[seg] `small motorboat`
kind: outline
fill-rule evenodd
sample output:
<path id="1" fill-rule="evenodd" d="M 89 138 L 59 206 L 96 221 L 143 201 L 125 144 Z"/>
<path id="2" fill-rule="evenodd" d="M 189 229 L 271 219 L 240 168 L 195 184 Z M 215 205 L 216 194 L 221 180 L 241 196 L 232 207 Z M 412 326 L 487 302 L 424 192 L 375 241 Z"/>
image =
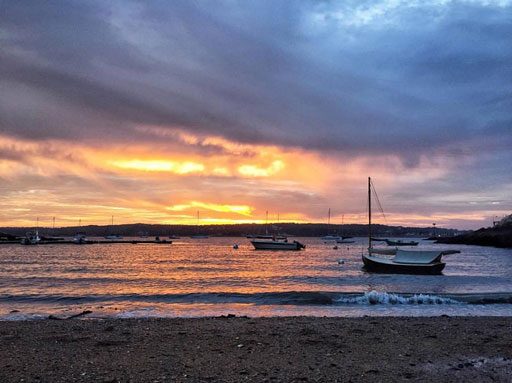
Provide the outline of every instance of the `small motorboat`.
<path id="1" fill-rule="evenodd" d="M 88 241 L 85 234 L 83 233 L 77 233 L 73 238 L 73 243 L 78 244 L 84 244 L 88 243 Z"/>
<path id="2" fill-rule="evenodd" d="M 111 234 L 106 236 L 103 238 L 110 240 L 119 240 L 123 239 L 123 236 L 122 236 L 118 234 Z"/>
<path id="3" fill-rule="evenodd" d="M 37 230 L 33 232 L 27 232 L 25 237 L 23 239 L 22 237 L 21 244 L 24 245 L 36 245 L 41 242 L 41 238 L 38 233 L 38 230 Z"/>
<path id="4" fill-rule="evenodd" d="M 305 249 L 305 245 L 297 241 L 292 241 L 290 242 L 286 239 L 283 240 L 275 238 L 277 239 L 263 240 L 255 240 L 251 241 L 251 242 L 256 250 L 298 250 Z"/>
<path id="5" fill-rule="evenodd" d="M 251 239 L 266 239 L 270 240 L 275 239 L 280 240 L 284 240 L 288 237 L 281 235 L 271 235 L 265 234 L 267 235 L 247 235 L 246 238 Z"/>
<path id="6" fill-rule="evenodd" d="M 420 243 L 416 241 L 411 241 L 393 240 L 385 239 L 384 241 L 386 242 L 388 246 L 416 246 Z"/>

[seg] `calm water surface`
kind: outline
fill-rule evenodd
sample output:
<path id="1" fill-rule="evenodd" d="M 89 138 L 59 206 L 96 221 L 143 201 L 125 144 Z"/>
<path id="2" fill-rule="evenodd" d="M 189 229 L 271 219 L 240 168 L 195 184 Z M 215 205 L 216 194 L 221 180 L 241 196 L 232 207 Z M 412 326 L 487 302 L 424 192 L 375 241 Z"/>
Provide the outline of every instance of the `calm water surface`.
<path id="1" fill-rule="evenodd" d="M 330 316 L 399 315 L 512 315 L 512 304 L 507 303 L 512 295 L 512 250 L 462 245 L 439 245 L 423 240 L 417 249 L 459 249 L 462 253 L 443 257 L 447 264 L 442 276 L 419 276 L 372 274 L 362 270 L 361 256 L 367 241 L 361 237 L 353 244 L 339 245 L 338 250 L 316 238 L 298 239 L 307 245 L 306 250 L 298 252 L 274 251 L 255 251 L 246 238 L 226 238 L 192 239 L 175 239 L 172 245 L 137 244 L 71 245 L 42 245 L 36 246 L 0 245 L 0 319 L 22 319 L 46 317 L 50 314 L 67 315 L 84 310 L 92 310 L 91 317 L 203 316 L 233 314 L 255 316 L 301 315 Z M 479 304 L 481 298 L 493 298 L 492 304 Z M 231 248 L 236 242 L 240 249 Z"/>

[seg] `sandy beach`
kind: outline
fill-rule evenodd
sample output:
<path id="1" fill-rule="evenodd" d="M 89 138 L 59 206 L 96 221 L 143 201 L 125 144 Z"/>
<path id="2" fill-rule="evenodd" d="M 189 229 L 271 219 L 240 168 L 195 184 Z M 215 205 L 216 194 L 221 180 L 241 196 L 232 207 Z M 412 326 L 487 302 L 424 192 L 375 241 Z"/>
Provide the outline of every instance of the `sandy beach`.
<path id="1" fill-rule="evenodd" d="M 282 382 L 442 381 L 464 382 L 471 381 L 490 381 L 508 382 L 512 373 L 512 319 L 503 317 L 367 318 L 265 318 L 222 317 L 216 318 L 181 319 L 51 320 L 8 322 L 0 322 L 0 382 Z"/>

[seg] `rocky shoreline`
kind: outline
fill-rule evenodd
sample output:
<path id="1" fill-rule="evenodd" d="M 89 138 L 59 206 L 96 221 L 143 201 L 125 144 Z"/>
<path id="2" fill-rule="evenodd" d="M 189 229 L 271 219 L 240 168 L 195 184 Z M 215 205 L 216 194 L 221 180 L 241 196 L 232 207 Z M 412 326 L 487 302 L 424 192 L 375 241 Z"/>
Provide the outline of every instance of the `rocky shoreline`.
<path id="1" fill-rule="evenodd" d="M 512 227 L 499 227 L 497 228 L 483 228 L 470 233 L 465 234 L 453 237 L 445 237 L 437 239 L 436 243 L 457 244 L 475 245 L 484 246 L 490 246 L 504 248 L 512 248 Z"/>
<path id="2" fill-rule="evenodd" d="M 484 382 L 489 381 L 508 382 L 512 373 L 512 319 L 504 317 L 444 317 L 427 318 L 319 318 L 305 317 L 283 318 L 208 318 L 83 320 L 0 322 L 0 382 L 277 382 L 376 382 L 417 381 Z"/>

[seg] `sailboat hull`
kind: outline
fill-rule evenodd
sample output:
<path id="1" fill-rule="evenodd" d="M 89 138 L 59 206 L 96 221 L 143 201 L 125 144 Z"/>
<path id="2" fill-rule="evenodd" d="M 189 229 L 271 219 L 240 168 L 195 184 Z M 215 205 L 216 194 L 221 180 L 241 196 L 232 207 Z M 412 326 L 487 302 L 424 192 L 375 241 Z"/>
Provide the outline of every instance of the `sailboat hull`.
<path id="1" fill-rule="evenodd" d="M 364 268 L 368 271 L 380 273 L 393 274 L 404 274 L 427 275 L 432 275 L 441 274 L 445 266 L 445 262 L 436 262 L 425 264 L 416 264 L 398 263 L 394 262 L 390 259 L 375 259 L 378 257 L 369 257 L 363 254 L 362 259 L 364 264 Z"/>

